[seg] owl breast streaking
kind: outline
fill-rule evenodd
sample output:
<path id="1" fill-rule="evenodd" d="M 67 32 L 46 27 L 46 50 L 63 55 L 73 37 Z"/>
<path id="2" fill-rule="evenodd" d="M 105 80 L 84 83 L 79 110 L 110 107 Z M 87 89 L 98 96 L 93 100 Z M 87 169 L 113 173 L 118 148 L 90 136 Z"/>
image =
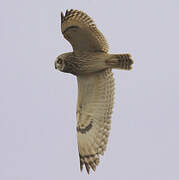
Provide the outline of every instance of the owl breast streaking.
<path id="1" fill-rule="evenodd" d="M 83 169 L 84 164 L 88 173 L 89 173 L 91 167 L 95 172 L 96 167 L 99 163 L 99 156 L 104 154 L 108 139 L 111 123 L 111 116 L 113 107 L 114 95 L 114 80 L 112 70 L 113 68 L 118 69 L 128 70 L 132 69 L 133 60 L 131 58 L 130 54 L 109 54 L 108 51 L 109 48 L 106 40 L 102 33 L 98 30 L 93 20 L 85 13 L 81 11 L 71 9 L 69 12 L 67 9 L 65 15 L 61 12 L 61 30 L 65 38 L 69 41 L 73 48 L 73 52 L 65 53 L 58 56 L 55 62 L 55 68 L 63 72 L 70 73 L 77 77 L 78 87 L 78 98 L 76 114 L 77 120 L 77 137 L 79 154 L 80 164 L 80 169 Z"/>

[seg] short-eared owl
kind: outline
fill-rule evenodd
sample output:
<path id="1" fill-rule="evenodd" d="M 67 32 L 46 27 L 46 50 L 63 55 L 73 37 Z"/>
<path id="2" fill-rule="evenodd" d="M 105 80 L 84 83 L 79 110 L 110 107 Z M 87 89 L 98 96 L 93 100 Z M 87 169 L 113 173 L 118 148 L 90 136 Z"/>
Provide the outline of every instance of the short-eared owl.
<path id="1" fill-rule="evenodd" d="M 109 48 L 106 40 L 102 33 L 98 30 L 93 20 L 85 13 L 81 11 L 71 9 L 69 12 L 67 9 L 65 15 L 61 12 L 61 30 L 64 36 L 71 44 L 73 48 L 73 52 L 65 53 L 58 56 L 55 62 L 55 68 L 63 72 L 70 73 L 76 75 L 78 84 L 78 98 L 76 114 L 77 120 L 77 135 L 80 165 L 81 171 L 84 164 L 88 173 L 91 167 L 95 171 L 96 167 L 99 163 L 99 155 L 103 155 L 106 148 L 110 129 L 112 109 L 113 109 L 114 91 L 114 80 L 112 70 L 112 68 L 127 70 L 130 70 L 133 63 L 130 54 L 109 54 L 108 51 Z"/>

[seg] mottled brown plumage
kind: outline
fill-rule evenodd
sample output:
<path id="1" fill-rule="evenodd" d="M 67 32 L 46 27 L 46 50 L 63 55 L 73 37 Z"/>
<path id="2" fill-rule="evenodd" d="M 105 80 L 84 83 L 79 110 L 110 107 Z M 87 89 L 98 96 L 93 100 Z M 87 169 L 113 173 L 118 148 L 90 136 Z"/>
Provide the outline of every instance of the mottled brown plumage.
<path id="1" fill-rule="evenodd" d="M 88 173 L 90 172 L 90 168 L 95 171 L 96 167 L 99 163 L 99 155 L 103 155 L 107 144 L 110 128 L 114 97 L 114 80 L 112 70 L 112 68 L 130 70 L 133 63 L 130 54 L 109 54 L 108 51 L 109 48 L 106 40 L 102 33 L 98 30 L 94 22 L 88 15 L 81 11 L 71 9 L 70 11 L 67 10 L 65 14 L 61 13 L 61 30 L 64 36 L 71 44 L 73 48 L 73 52 L 65 53 L 57 57 L 55 64 L 55 68 L 60 70 L 60 71 L 73 74 L 77 76 L 78 86 L 78 98 L 76 115 L 77 117 L 77 134 L 80 163 L 80 169 L 82 170 L 84 164 Z"/>

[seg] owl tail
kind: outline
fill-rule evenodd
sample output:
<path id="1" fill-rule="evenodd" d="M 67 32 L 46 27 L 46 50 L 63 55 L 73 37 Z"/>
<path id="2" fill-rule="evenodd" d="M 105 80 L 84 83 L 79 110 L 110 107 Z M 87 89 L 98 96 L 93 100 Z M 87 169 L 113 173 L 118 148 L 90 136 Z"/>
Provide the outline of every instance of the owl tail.
<path id="1" fill-rule="evenodd" d="M 106 60 L 106 64 L 111 68 L 119 69 L 128 70 L 132 69 L 131 65 L 133 64 L 133 61 L 130 54 L 111 54 L 111 55 L 110 59 Z"/>

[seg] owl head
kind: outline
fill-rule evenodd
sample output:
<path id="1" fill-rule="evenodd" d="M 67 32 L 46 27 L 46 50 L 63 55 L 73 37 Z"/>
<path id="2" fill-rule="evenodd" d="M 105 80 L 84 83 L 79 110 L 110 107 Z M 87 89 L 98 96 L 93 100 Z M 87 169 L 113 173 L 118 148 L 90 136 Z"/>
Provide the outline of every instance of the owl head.
<path id="1" fill-rule="evenodd" d="M 60 55 L 56 58 L 55 63 L 55 68 L 63 72 L 66 72 L 68 68 L 67 66 L 67 62 L 69 59 L 69 55 L 70 57 L 71 53 L 65 53 Z"/>

